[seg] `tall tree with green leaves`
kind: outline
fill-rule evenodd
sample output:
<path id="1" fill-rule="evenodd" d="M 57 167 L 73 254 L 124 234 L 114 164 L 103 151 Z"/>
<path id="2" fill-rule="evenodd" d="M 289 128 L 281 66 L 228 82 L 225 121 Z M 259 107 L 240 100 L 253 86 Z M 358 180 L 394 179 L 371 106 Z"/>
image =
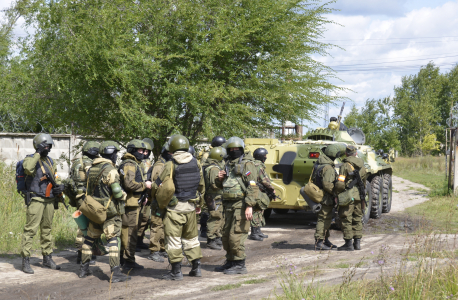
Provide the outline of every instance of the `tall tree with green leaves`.
<path id="1" fill-rule="evenodd" d="M 29 1 L 28 10 L 24 15 L 27 23 L 38 28 L 25 45 L 24 53 L 32 80 L 20 101 L 27 103 L 29 113 L 39 115 L 54 124 L 73 123 L 80 134 L 94 134 L 123 140 L 134 136 L 152 137 L 159 146 L 166 136 L 176 132 L 186 135 L 193 141 L 202 136 L 225 135 L 254 135 L 270 127 L 276 120 L 289 120 L 297 123 L 313 119 L 323 103 L 337 101 L 340 97 L 326 96 L 325 89 L 339 93 L 340 88 L 329 83 L 329 78 L 334 77 L 333 71 L 311 58 L 313 54 L 326 55 L 331 45 L 319 42 L 325 31 L 325 26 L 333 22 L 325 17 L 331 10 L 327 5 L 311 0 L 258 0 L 242 1 L 216 0 L 194 1 L 185 0 L 163 1 L 92 0 L 78 1 L 68 0 L 54 1 Z"/>

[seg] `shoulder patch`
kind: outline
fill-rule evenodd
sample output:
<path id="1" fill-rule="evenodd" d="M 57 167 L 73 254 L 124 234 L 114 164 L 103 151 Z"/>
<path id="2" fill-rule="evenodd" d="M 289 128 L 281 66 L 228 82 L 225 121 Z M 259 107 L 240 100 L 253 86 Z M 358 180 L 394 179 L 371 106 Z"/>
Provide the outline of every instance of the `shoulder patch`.
<path id="1" fill-rule="evenodd" d="M 245 176 L 249 176 L 251 173 L 251 171 L 249 171 L 245 173 Z"/>

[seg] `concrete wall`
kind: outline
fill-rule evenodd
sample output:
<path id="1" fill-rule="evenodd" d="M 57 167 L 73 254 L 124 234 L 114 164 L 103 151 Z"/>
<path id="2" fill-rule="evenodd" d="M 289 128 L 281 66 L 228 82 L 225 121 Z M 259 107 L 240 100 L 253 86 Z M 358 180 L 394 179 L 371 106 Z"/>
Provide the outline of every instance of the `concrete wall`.
<path id="1" fill-rule="evenodd" d="M 36 134 L 32 133 L 0 133 L 0 159 L 9 165 L 14 164 L 18 161 L 23 159 L 26 155 L 35 153 L 35 149 L 33 147 L 33 139 Z M 69 167 L 66 159 L 74 159 L 75 157 L 72 151 L 73 146 L 78 145 L 81 141 L 81 137 L 67 134 L 50 134 L 53 137 L 54 145 L 49 155 L 52 159 L 58 163 L 58 175 L 62 178 L 68 177 Z"/>

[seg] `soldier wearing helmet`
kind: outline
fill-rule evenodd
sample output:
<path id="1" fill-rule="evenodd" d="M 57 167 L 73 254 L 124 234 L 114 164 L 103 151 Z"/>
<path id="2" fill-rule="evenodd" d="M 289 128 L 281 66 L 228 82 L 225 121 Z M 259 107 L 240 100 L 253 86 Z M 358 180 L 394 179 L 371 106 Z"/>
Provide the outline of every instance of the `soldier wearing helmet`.
<path id="1" fill-rule="evenodd" d="M 162 189 L 167 189 L 170 185 L 162 186 L 163 181 L 172 179 L 174 192 L 170 200 L 165 204 L 166 208 L 164 220 L 165 246 L 172 269 L 168 274 L 163 275 L 162 279 L 167 280 L 182 280 L 181 264 L 184 253 L 189 261 L 192 265 L 188 276 L 201 277 L 201 264 L 200 260 L 202 256 L 197 228 L 196 213 L 200 213 L 201 197 L 205 190 L 205 186 L 201 168 L 197 160 L 188 152 L 189 148 L 189 142 L 187 138 L 181 135 L 173 135 L 168 142 L 169 152 L 173 153 L 173 157 L 170 161 L 166 162 L 163 170 L 153 184 L 152 194 L 156 195 L 155 191 Z"/>
<path id="2" fill-rule="evenodd" d="M 136 252 L 141 252 L 142 249 L 146 249 L 150 248 L 143 242 L 145 233 L 151 221 L 150 207 L 151 201 L 148 199 L 147 203 L 141 208 L 139 218 L 139 222 L 137 236 L 137 241 Z M 154 142 L 149 138 L 144 138 L 143 141 L 146 147 L 143 154 L 143 158 L 141 162 L 140 166 L 145 178 L 146 178 L 148 171 L 152 166 L 152 162 L 150 158 L 152 150 L 154 147 Z"/>
<path id="3" fill-rule="evenodd" d="M 140 165 L 144 157 L 144 152 L 147 147 L 144 141 L 138 139 L 134 139 L 127 143 L 127 151 L 121 159 L 121 163 L 118 169 L 120 176 L 121 185 L 127 194 L 125 213 L 122 217 L 121 244 L 121 263 L 125 269 L 143 269 L 144 267 L 135 262 L 135 253 L 137 246 L 138 234 L 138 227 L 140 207 L 138 202 L 147 188 L 151 188 L 151 183 L 145 182 L 146 177 Z M 144 203 L 140 203 L 145 205 L 147 201 L 145 197 Z M 124 262 L 124 253 L 126 257 Z"/>
<path id="4" fill-rule="evenodd" d="M 34 272 L 30 265 L 30 256 L 33 239 L 40 227 L 40 234 L 41 246 L 43 257 L 43 266 L 56 270 L 61 268 L 55 264 L 52 258 L 52 238 L 51 234 L 54 211 L 54 204 L 56 200 L 56 196 L 63 192 L 64 186 L 60 184 L 60 180 L 57 179 L 58 186 L 52 188 L 49 194 L 45 193 L 50 182 L 45 175 L 54 176 L 57 170 L 55 163 L 48 155 L 53 145 L 53 139 L 49 134 L 41 133 L 34 137 L 33 141 L 33 145 L 36 151 L 34 155 L 27 155 L 23 162 L 23 166 L 26 176 L 25 181 L 27 192 L 30 193 L 31 199 L 30 204 L 27 205 L 26 216 L 27 216 L 22 239 L 22 270 L 26 273 L 33 274 Z"/>
<path id="5" fill-rule="evenodd" d="M 93 141 L 87 141 L 82 148 L 82 156 L 73 160 L 69 176 L 74 182 L 77 189 L 80 193 L 77 197 L 76 203 L 69 202 L 70 204 L 78 209 L 82 205 L 83 198 L 78 196 L 84 194 L 86 190 L 86 173 L 88 169 L 92 166 L 93 160 L 97 158 L 99 151 L 100 143 Z M 78 250 L 76 263 L 79 264 L 81 263 L 82 255 L 81 249 L 84 242 L 84 235 L 82 231 L 78 228 L 77 232 L 77 236 L 75 242 L 75 246 Z M 94 265 L 95 263 L 96 257 L 94 254 L 89 264 Z"/>
<path id="6" fill-rule="evenodd" d="M 163 220 L 164 214 L 163 210 L 159 209 L 158 203 L 154 197 L 151 197 L 151 211 L 150 234 L 150 241 L 149 246 L 150 254 L 147 258 L 154 261 L 159 262 L 165 262 L 164 258 L 168 258 L 164 243 L 164 231 Z M 166 162 L 171 160 L 172 158 L 171 154 L 168 147 L 168 142 L 166 142 L 162 148 L 161 153 L 159 157 L 153 166 L 148 171 L 147 177 L 147 181 L 151 182 L 155 182 L 161 173 L 164 168 Z"/>
<path id="7" fill-rule="evenodd" d="M 205 182 L 205 200 L 209 213 L 209 218 L 207 222 L 207 248 L 215 250 L 222 250 L 222 231 L 224 224 L 224 218 L 222 200 L 223 189 L 216 183 L 219 172 L 224 170 L 225 164 L 223 159 L 226 155 L 226 149 L 219 147 L 215 147 L 210 150 L 209 155 L 203 167 Z"/>
<path id="8" fill-rule="evenodd" d="M 237 274 L 246 274 L 247 270 L 245 266 L 245 248 L 244 243 L 247 238 L 254 207 L 258 198 L 259 189 L 256 183 L 258 176 L 254 158 L 249 151 L 245 152 L 245 146 L 243 140 L 237 137 L 231 137 L 226 144 L 226 149 L 228 156 L 228 160 L 226 164 L 226 171 L 220 171 L 218 177 L 223 190 L 223 202 L 225 214 L 225 222 L 222 239 L 223 243 L 223 247 L 226 252 L 226 263 L 219 267 L 215 268 L 215 271 L 230 275 Z"/>
<path id="9" fill-rule="evenodd" d="M 100 157 L 95 159 L 92 165 L 87 172 L 87 188 L 86 195 L 90 195 L 95 200 L 107 208 L 107 217 L 103 224 L 99 224 L 89 220 L 88 230 L 82 248 L 82 259 L 79 277 L 84 278 L 93 273 L 89 269 L 92 252 L 92 248 L 95 242 L 104 233 L 108 243 L 106 246 L 109 252 L 108 256 L 111 269 L 110 281 L 114 283 L 126 281 L 131 277 L 123 274 L 120 269 L 120 257 L 119 240 L 122 222 L 121 216 L 124 212 L 124 202 L 126 198 L 126 194 L 122 191 L 119 175 L 115 165 L 117 158 L 117 153 L 120 149 L 118 143 L 111 141 L 103 141 L 99 148 Z"/>
<path id="10" fill-rule="evenodd" d="M 253 219 L 251 222 L 251 233 L 248 238 L 252 240 L 263 241 L 264 238 L 268 238 L 268 235 L 266 235 L 261 232 L 261 227 L 265 225 L 264 210 L 267 209 L 270 203 L 270 200 L 266 193 L 260 191 L 256 206 L 254 208 L 253 215 Z M 275 191 L 270 180 L 265 171 L 265 166 L 264 164 L 267 158 L 268 151 L 264 148 L 258 148 L 253 152 L 253 156 L 255 160 L 255 166 L 257 170 L 258 174 L 257 182 L 275 193 Z"/>
<path id="11" fill-rule="evenodd" d="M 321 203 L 323 208 L 317 214 L 318 219 L 316 227 L 315 238 L 315 248 L 317 251 L 334 249 L 338 248 L 329 241 L 329 229 L 331 225 L 333 215 L 332 212 L 335 205 L 335 194 L 334 185 L 336 181 L 336 174 L 334 160 L 345 154 L 346 145 L 342 143 L 328 145 L 324 151 L 319 157 L 313 168 L 312 181 L 315 184 L 325 192 Z"/>

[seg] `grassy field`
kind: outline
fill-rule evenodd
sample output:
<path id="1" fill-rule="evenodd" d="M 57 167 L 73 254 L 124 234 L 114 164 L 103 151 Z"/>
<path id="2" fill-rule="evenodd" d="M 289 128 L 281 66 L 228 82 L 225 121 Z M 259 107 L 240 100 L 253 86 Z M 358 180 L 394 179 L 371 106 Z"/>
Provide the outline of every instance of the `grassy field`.
<path id="1" fill-rule="evenodd" d="M 21 248 L 22 234 L 26 219 L 26 208 L 23 198 L 16 192 L 15 171 L 15 166 L 8 166 L 0 161 L 0 207 L 2 208 L 0 211 L 0 255 L 11 254 L 20 254 Z M 54 248 L 60 249 L 72 245 L 75 239 L 77 227 L 76 223 L 72 219 L 71 214 L 75 209 L 70 206 L 68 212 L 61 203 L 58 210 L 55 210 L 52 233 Z M 41 255 L 40 244 L 39 232 L 34 239 L 33 250 L 40 250 L 36 254 Z"/>

